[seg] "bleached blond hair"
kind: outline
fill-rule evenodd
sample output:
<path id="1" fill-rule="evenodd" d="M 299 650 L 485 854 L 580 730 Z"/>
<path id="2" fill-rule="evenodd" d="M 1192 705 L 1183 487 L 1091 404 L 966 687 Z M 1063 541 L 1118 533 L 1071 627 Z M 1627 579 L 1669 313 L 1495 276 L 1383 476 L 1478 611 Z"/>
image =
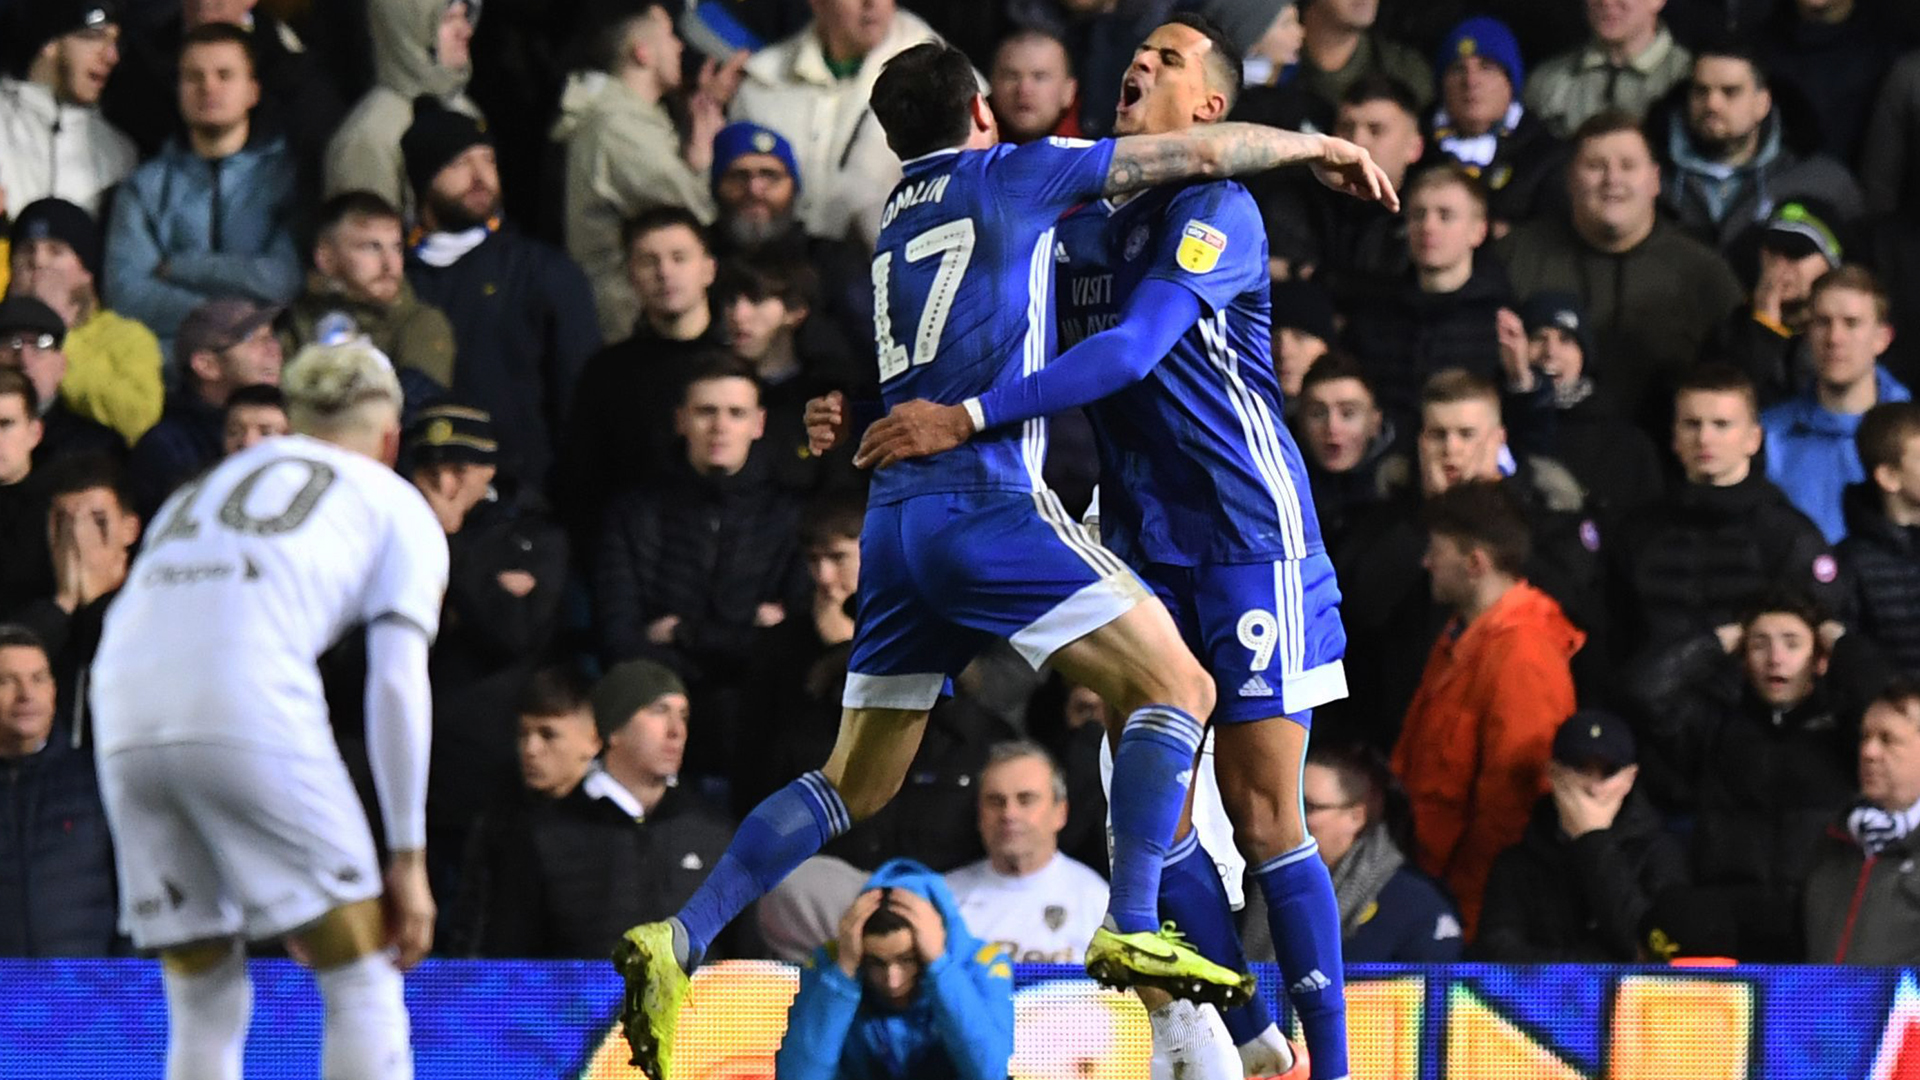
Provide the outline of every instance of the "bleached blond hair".
<path id="1" fill-rule="evenodd" d="M 291 427 L 302 432 L 337 431 L 348 428 L 378 428 L 398 416 L 404 396 L 392 364 L 385 354 L 363 338 L 330 345 L 311 344 L 302 349 L 284 369 L 281 383 Z"/>

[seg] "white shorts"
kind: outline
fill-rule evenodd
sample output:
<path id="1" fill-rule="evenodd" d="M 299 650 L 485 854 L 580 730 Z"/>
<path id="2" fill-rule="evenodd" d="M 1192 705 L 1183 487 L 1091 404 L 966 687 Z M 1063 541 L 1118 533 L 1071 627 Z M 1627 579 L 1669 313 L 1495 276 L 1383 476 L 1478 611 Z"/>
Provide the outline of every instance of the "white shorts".
<path id="1" fill-rule="evenodd" d="M 132 747 L 107 755 L 99 763 L 103 800 L 115 844 L 123 926 L 139 949 L 156 950 L 222 938 L 273 939 L 303 927 L 336 907 L 380 896 L 383 889 L 372 836 L 358 797 L 342 761 L 283 755 L 252 748 L 202 743 Z"/>

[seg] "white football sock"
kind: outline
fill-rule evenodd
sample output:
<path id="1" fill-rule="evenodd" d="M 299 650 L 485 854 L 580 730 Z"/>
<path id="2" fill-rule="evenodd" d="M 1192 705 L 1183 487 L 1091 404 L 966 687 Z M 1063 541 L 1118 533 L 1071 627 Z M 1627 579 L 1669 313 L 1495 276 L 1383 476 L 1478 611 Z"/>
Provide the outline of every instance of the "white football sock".
<path id="1" fill-rule="evenodd" d="M 1242 1080 L 1241 1065 L 1236 1051 L 1216 1011 L 1209 1007 L 1199 1007 L 1186 1000 L 1176 1000 L 1148 1013 L 1154 1048 L 1151 1070 L 1152 1080 Z"/>
<path id="2" fill-rule="evenodd" d="M 404 1007 L 401 973 L 383 952 L 315 973 L 325 1005 L 322 1066 L 322 1080 L 410 1080 L 413 1075 L 408 1014 Z"/>
<path id="3" fill-rule="evenodd" d="M 252 1006 L 252 989 L 243 949 L 236 941 L 230 954 L 211 967 L 191 975 L 178 972 L 170 965 L 163 965 L 163 980 L 169 1011 L 169 1040 L 166 1071 L 166 1080 L 240 1080 L 243 1049 Z"/>
<path id="4" fill-rule="evenodd" d="M 1251 1040 L 1238 1048 L 1240 1057 L 1246 1076 L 1270 1076 L 1283 1074 L 1293 1069 L 1296 1061 L 1292 1046 L 1279 1030 L 1276 1024 L 1271 1024 Z"/>

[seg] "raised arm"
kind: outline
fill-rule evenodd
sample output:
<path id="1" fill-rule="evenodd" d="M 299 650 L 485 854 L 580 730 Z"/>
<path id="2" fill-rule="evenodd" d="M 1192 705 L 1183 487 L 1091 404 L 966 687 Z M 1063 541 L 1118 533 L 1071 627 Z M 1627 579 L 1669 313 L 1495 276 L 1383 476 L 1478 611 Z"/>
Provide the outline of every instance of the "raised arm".
<path id="1" fill-rule="evenodd" d="M 1333 189 L 1398 210 L 1399 200 L 1390 180 L 1365 149 L 1353 143 L 1326 135 L 1293 132 L 1254 123 L 1226 122 L 1161 134 L 1122 137 L 1116 140 L 1103 194 L 1107 196 L 1126 194 L 1165 183 L 1190 179 L 1244 176 L 1294 164 L 1309 164 L 1320 182 Z"/>

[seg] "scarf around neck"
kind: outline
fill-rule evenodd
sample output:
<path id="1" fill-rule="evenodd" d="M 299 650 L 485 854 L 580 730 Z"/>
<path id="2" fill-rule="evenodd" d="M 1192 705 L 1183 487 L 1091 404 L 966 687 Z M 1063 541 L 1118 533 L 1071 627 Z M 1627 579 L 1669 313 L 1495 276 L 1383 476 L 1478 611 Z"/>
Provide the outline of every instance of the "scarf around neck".
<path id="1" fill-rule="evenodd" d="M 1870 856 L 1878 856 L 1888 847 L 1914 833 L 1920 822 L 1920 801 L 1902 811 L 1889 811 L 1867 803 L 1856 806 L 1850 813 L 1847 820 L 1848 831 Z"/>
<path id="2" fill-rule="evenodd" d="M 1330 871 L 1340 916 L 1343 937 L 1351 934 L 1371 914 L 1370 910 L 1383 887 L 1405 862 L 1405 858 L 1388 835 L 1384 824 L 1376 824 L 1363 831 L 1349 850 Z"/>

